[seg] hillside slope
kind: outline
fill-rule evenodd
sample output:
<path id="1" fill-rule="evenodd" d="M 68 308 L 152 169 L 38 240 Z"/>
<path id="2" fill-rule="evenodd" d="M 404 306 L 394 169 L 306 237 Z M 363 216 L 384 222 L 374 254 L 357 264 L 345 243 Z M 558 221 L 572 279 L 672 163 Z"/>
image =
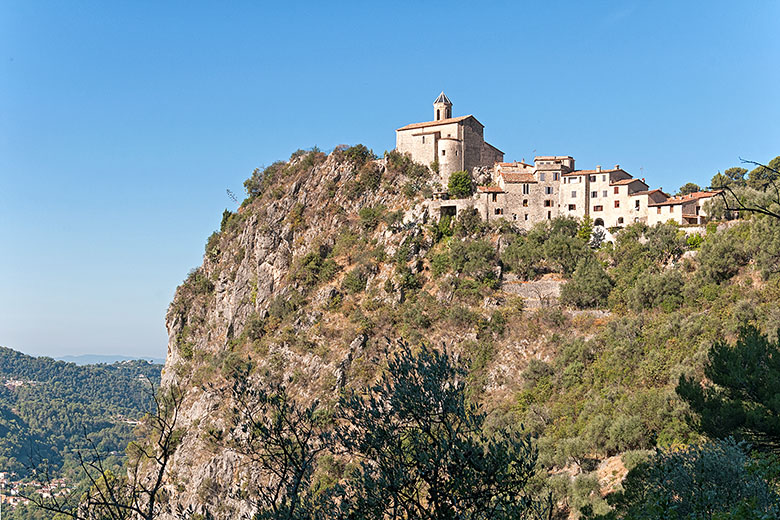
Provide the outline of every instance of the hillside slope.
<path id="1" fill-rule="evenodd" d="M 45 357 L 37 358 L 0 346 L 0 423 L 0 471 L 16 472 L 21 477 L 28 476 L 31 465 L 47 459 L 57 475 L 64 462 L 70 461 L 74 449 L 84 446 L 84 432 L 88 433 L 104 452 L 122 452 L 132 437 L 133 426 L 129 421 L 138 421 L 150 408 L 150 391 L 159 380 L 162 366 L 140 361 L 128 361 L 107 365 L 79 366 Z"/>
<path id="2" fill-rule="evenodd" d="M 373 380 L 384 363 L 388 337 L 445 347 L 469 365 L 471 395 L 488 409 L 493 423 L 521 424 L 538 438 L 545 481 L 538 483 L 554 490 L 562 515 L 590 503 L 596 512 L 607 510 L 599 491 L 617 483 L 624 469 L 618 454 L 697 439 L 685 420 L 686 410 L 673 391 L 680 373 L 700 373 L 704 353 L 714 339 L 733 338 L 741 325 L 752 323 L 773 334 L 780 325 L 778 261 L 780 257 L 780 225 L 760 219 L 689 236 L 672 225 L 633 226 L 619 234 L 617 243 L 590 248 L 588 225 L 561 219 L 539 225 L 529 233 L 519 233 L 507 222 L 486 226 L 474 213 L 436 223 L 427 212 L 424 198 L 433 188 L 429 170 L 393 153 L 376 160 L 361 146 L 324 153 L 304 151 L 253 175 L 247 182 L 249 197 L 235 213 L 225 211 L 219 231 L 208 239 L 203 265 L 192 271 L 178 290 L 166 316 L 170 342 L 162 382 L 181 386 L 187 393 L 179 424 L 185 430 L 169 472 L 171 503 L 226 519 L 252 510 L 242 495 L 243 483 L 257 476 L 239 455 L 212 442 L 209 433 L 224 427 L 231 408 L 230 387 L 235 374 L 248 372 L 250 381 L 284 381 L 299 399 L 333 402 L 343 388 L 360 387 Z M 562 306 L 554 297 L 561 290 Z"/>

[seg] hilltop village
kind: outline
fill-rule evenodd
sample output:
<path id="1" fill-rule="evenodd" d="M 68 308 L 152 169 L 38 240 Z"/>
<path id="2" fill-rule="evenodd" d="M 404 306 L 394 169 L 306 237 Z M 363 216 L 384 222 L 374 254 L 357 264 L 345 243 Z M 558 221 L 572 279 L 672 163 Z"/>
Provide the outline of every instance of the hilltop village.
<path id="1" fill-rule="evenodd" d="M 465 208 L 476 208 L 485 220 L 506 219 L 527 230 L 541 220 L 564 216 L 592 219 L 595 226 L 622 227 L 639 221 L 651 225 L 672 220 L 682 225 L 700 225 L 708 219 L 702 204 L 719 193 L 705 190 L 674 198 L 659 189 L 650 189 L 644 178 L 637 179 L 617 165 L 612 168 L 576 169 L 573 156 L 536 156 L 531 165 L 524 162 L 504 162 L 504 153 L 484 140 L 484 126 L 472 115 L 453 117 L 451 100 L 442 92 L 434 102 L 434 117 L 432 121 L 410 124 L 396 130 L 396 150 L 409 155 L 414 161 L 431 166 L 438 171 L 440 184 L 446 187 L 453 172 L 464 170 L 472 174 L 472 179 L 484 181 L 470 198 L 454 199 L 445 191 L 436 192 L 430 207 L 434 215 L 456 215 Z"/>

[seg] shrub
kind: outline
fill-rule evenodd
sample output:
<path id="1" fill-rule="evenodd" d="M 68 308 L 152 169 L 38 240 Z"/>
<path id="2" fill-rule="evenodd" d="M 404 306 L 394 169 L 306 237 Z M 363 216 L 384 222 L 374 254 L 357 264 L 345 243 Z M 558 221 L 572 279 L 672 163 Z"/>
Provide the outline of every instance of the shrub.
<path id="1" fill-rule="evenodd" d="M 265 333 L 265 320 L 262 319 L 259 314 L 253 313 L 248 319 L 244 330 L 246 335 L 249 340 L 253 341 L 261 339 Z"/>
<path id="2" fill-rule="evenodd" d="M 519 277 L 525 279 L 531 279 L 541 272 L 541 263 L 543 256 L 543 249 L 541 245 L 526 237 L 518 236 L 515 240 L 510 243 L 504 250 L 501 255 L 502 263 Z"/>
<path id="3" fill-rule="evenodd" d="M 744 249 L 744 243 L 737 235 L 734 228 L 730 230 L 718 232 L 708 237 L 702 245 L 697 257 L 700 266 L 699 275 L 706 281 L 721 283 L 735 275 L 748 259 Z"/>
<path id="4" fill-rule="evenodd" d="M 195 268 L 190 271 L 183 285 L 191 290 L 195 295 L 211 293 L 214 289 L 214 285 L 203 272 L 201 268 Z"/>
<path id="5" fill-rule="evenodd" d="M 258 168 L 254 169 L 250 178 L 243 183 L 248 196 L 249 200 L 262 195 L 274 183 L 276 179 L 286 166 L 285 161 L 277 161 L 262 170 Z"/>
<path id="6" fill-rule="evenodd" d="M 451 269 L 450 257 L 446 254 L 442 253 L 438 253 L 433 256 L 431 260 L 431 269 L 433 277 L 437 278 Z"/>
<path id="7" fill-rule="evenodd" d="M 370 206 L 364 207 L 359 210 L 359 215 L 362 227 L 368 231 L 375 229 L 378 225 L 386 209 L 384 205 L 380 204 L 375 206 Z"/>
<path id="8" fill-rule="evenodd" d="M 351 294 L 355 294 L 364 290 L 366 286 L 368 275 L 368 271 L 367 267 L 363 265 L 359 265 L 346 274 L 342 282 L 342 288 Z"/>
<path id="9" fill-rule="evenodd" d="M 587 251 L 585 243 L 580 239 L 575 236 L 571 236 L 561 233 L 551 235 L 544 245 L 544 254 L 549 263 L 566 275 L 570 275 L 578 265 L 578 262 L 585 256 Z"/>
<path id="10" fill-rule="evenodd" d="M 290 212 L 287 217 L 287 221 L 290 225 L 293 231 L 298 231 L 304 227 L 305 223 L 303 216 L 304 206 L 302 203 L 298 202 L 291 208 Z"/>
<path id="11" fill-rule="evenodd" d="M 456 198 L 466 198 L 471 196 L 473 192 L 471 175 L 465 170 L 453 172 L 450 176 L 448 184 L 448 193 Z"/>
<path id="12" fill-rule="evenodd" d="M 205 253 L 207 258 L 212 261 L 216 260 L 219 256 L 220 252 L 219 245 L 220 239 L 220 235 L 218 232 L 214 232 L 208 237 L 205 249 Z"/>
<path id="13" fill-rule="evenodd" d="M 680 231 L 676 223 L 659 223 L 645 231 L 645 237 L 647 240 L 647 249 L 655 261 L 665 263 L 676 260 L 684 253 L 687 245 L 687 241 L 685 233 Z"/>
<path id="14" fill-rule="evenodd" d="M 623 483 L 623 490 L 608 497 L 608 502 L 615 506 L 615 512 L 606 518 L 676 519 L 731 518 L 755 519 L 775 517 L 779 500 L 776 492 L 771 489 L 760 472 L 754 471 L 751 461 L 745 454 L 745 446 L 730 440 L 671 450 L 659 451 L 647 462 L 639 464 L 629 472 Z"/>
<path id="15" fill-rule="evenodd" d="M 561 302 L 581 308 L 605 307 L 613 283 L 604 269 L 601 263 L 594 255 L 590 254 L 581 259 L 570 281 L 565 284 L 561 291 Z"/>
<path id="16" fill-rule="evenodd" d="M 312 288 L 321 282 L 325 282 L 331 280 L 341 267 L 332 259 L 325 259 L 322 255 L 323 252 L 309 252 L 298 260 L 292 270 L 292 279 L 299 282 L 304 286 L 308 288 Z"/>
<path id="17" fill-rule="evenodd" d="M 671 269 L 660 273 L 648 271 L 639 276 L 629 297 L 631 305 L 637 311 L 661 306 L 668 311 L 679 307 L 683 302 L 682 292 L 684 281 L 679 270 Z"/>
<path id="18" fill-rule="evenodd" d="M 479 212 L 474 208 L 465 208 L 458 214 L 455 226 L 454 233 L 458 236 L 463 237 L 481 234 L 484 230 L 485 226 Z"/>
<path id="19" fill-rule="evenodd" d="M 473 278 L 481 282 L 492 281 L 496 280 L 495 269 L 497 264 L 496 253 L 493 245 L 489 242 L 485 240 L 462 241 L 454 240 L 450 244 L 450 262 L 456 272 L 464 274 Z"/>
<path id="20" fill-rule="evenodd" d="M 686 242 L 688 247 L 693 250 L 699 249 L 704 240 L 700 233 L 694 233 L 694 234 L 687 236 Z"/>

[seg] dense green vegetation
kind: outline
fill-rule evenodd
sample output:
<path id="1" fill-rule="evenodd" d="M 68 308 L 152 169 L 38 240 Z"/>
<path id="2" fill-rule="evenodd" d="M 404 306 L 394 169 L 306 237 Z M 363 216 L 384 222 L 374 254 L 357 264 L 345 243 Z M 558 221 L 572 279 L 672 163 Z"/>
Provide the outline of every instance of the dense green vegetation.
<path id="1" fill-rule="evenodd" d="M 150 407 L 150 381 L 155 388 L 158 383 L 162 366 L 142 361 L 121 362 L 108 365 L 90 365 L 82 366 L 46 358 L 34 358 L 7 348 L 0 348 L 0 383 L 8 382 L 8 386 L 0 386 L 0 470 L 15 472 L 22 477 L 27 476 L 31 467 L 46 461 L 57 475 L 75 464 L 73 457 L 74 450 L 84 446 L 84 433 L 88 434 L 103 453 L 122 453 L 132 436 L 133 428 L 127 421 L 138 420 Z M 9 388 L 12 380 L 21 382 L 20 386 Z"/>

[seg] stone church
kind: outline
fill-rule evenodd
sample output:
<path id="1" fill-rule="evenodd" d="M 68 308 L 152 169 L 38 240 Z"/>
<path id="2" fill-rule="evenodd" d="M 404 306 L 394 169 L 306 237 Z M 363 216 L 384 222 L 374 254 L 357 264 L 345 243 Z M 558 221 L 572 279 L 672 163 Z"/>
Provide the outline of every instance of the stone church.
<path id="1" fill-rule="evenodd" d="M 414 161 L 426 165 L 438 164 L 441 185 L 446 188 L 449 177 L 453 172 L 462 170 L 471 171 L 476 167 L 493 167 L 494 163 L 503 162 L 503 152 L 484 141 L 484 126 L 472 115 L 452 117 L 452 104 L 443 91 L 434 102 L 434 120 L 426 122 L 410 124 L 396 130 L 396 150 L 402 153 L 408 153 Z"/>

